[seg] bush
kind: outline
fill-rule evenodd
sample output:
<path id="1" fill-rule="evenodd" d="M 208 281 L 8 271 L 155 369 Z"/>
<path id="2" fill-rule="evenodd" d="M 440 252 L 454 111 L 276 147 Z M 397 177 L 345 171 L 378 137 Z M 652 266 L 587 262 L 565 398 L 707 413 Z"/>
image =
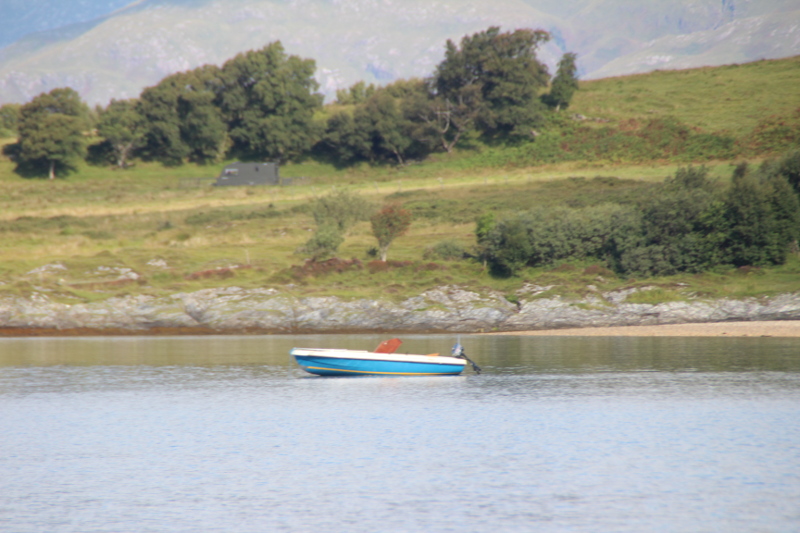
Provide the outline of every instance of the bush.
<path id="1" fill-rule="evenodd" d="M 517 214 L 499 221 L 491 230 L 486 238 L 485 251 L 487 259 L 495 273 L 508 275 L 514 273 L 524 266 L 542 266 L 569 259 L 579 260 L 590 257 L 602 259 L 621 246 L 620 242 L 629 237 L 626 233 L 635 232 L 638 227 L 636 214 L 632 208 L 611 204 L 604 204 L 580 209 L 563 208 L 541 209 Z"/>
<path id="2" fill-rule="evenodd" d="M 368 220 L 374 206 L 359 196 L 351 193 L 344 189 L 340 189 L 320 198 L 313 202 L 311 210 L 318 227 L 329 226 L 337 228 L 340 233 L 344 233 L 357 222 Z"/>
<path id="3" fill-rule="evenodd" d="M 466 251 L 462 244 L 453 240 L 443 240 L 426 249 L 423 255 L 423 259 L 432 259 L 457 260 L 464 259 L 467 255 Z"/>
<path id="4" fill-rule="evenodd" d="M 511 275 L 525 266 L 543 266 L 566 260 L 592 258 L 604 261 L 620 274 L 638 276 L 661 276 L 685 272 L 700 273 L 724 264 L 761 266 L 783 264 L 790 249 L 800 238 L 800 200 L 789 182 L 800 167 L 800 156 L 793 153 L 776 162 L 767 162 L 756 172 L 749 172 L 745 164 L 736 168 L 730 189 L 726 193 L 708 177 L 704 167 L 679 169 L 675 176 L 668 179 L 635 207 L 607 204 L 578 208 L 550 208 L 523 212 L 501 219 L 480 237 L 481 255 L 498 275 Z"/>
<path id="5" fill-rule="evenodd" d="M 794 149 L 800 144 L 800 107 L 788 116 L 780 115 L 772 115 L 759 122 L 745 142 L 745 147 L 751 154 L 774 153 Z"/>
<path id="6" fill-rule="evenodd" d="M 310 240 L 297 250 L 300 253 L 309 255 L 316 260 L 325 258 L 334 255 L 344 240 L 344 238 L 338 228 L 332 225 L 327 225 L 319 227 Z"/>

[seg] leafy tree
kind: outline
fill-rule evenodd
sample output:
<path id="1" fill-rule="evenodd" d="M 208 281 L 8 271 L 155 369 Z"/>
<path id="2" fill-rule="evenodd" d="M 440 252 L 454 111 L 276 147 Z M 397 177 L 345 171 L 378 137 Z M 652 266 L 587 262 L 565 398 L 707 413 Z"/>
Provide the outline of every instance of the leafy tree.
<path id="1" fill-rule="evenodd" d="M 577 77 L 576 54 L 572 53 L 566 53 L 562 57 L 558 64 L 556 75 L 553 79 L 549 93 L 543 97 L 544 102 L 558 111 L 563 107 L 566 108 L 570 103 L 574 93 L 578 89 L 579 85 Z"/>
<path id="2" fill-rule="evenodd" d="M 779 174 L 785 177 L 797 194 L 800 194 L 800 149 L 796 149 L 784 155 L 777 163 L 775 173 Z"/>
<path id="3" fill-rule="evenodd" d="M 50 180 L 55 179 L 56 174 L 74 168 L 76 162 L 84 157 L 86 152 L 86 145 L 83 134 L 87 126 L 89 110 L 75 90 L 68 88 L 58 88 L 38 96 L 20 108 L 18 126 L 19 142 L 15 151 L 19 171 L 37 175 L 47 174 Z"/>
<path id="4" fill-rule="evenodd" d="M 524 134 L 543 120 L 542 105 L 538 97 L 540 91 L 550 81 L 547 67 L 536 59 L 536 51 L 540 44 L 547 42 L 550 37 L 546 31 L 525 29 L 502 33 L 498 27 L 493 27 L 462 39 L 459 47 L 449 39 L 446 44 L 445 58 L 437 67 L 433 80 L 437 95 L 445 99 L 453 109 L 460 109 L 462 122 L 474 121 L 486 135 L 506 134 Z"/>
<path id="5" fill-rule="evenodd" d="M 348 89 L 340 89 L 336 91 L 336 99 L 339 104 L 344 105 L 356 105 L 364 102 L 375 93 L 376 89 L 375 84 L 366 85 L 365 81 L 359 81 L 353 85 Z"/>
<path id="6" fill-rule="evenodd" d="M 797 240 L 800 229 L 800 202 L 784 176 L 768 172 L 768 168 L 763 168 L 760 172 L 742 171 L 734 173 L 726 204 L 727 209 L 726 216 L 731 228 L 727 242 L 732 264 L 739 266 L 749 265 L 758 266 L 773 264 L 782 264 L 785 260 L 790 244 Z"/>
<path id="7" fill-rule="evenodd" d="M 724 202 L 718 191 L 715 183 L 708 178 L 705 167 L 680 169 L 640 205 L 641 221 L 641 242 L 628 241 L 627 246 L 619 251 L 617 270 L 628 275 L 670 275 L 680 272 L 701 272 L 727 261 L 724 246 L 728 233 Z"/>
<path id="8" fill-rule="evenodd" d="M 409 125 L 409 135 L 419 147 L 418 151 L 426 153 L 439 148 L 447 152 L 451 152 L 462 136 L 474 127 L 474 115 L 470 112 L 462 97 L 471 94 L 469 90 L 462 91 L 460 95 L 462 99 L 454 102 L 439 96 L 434 95 L 428 82 L 418 79 L 412 90 L 406 91 L 401 106 L 403 115 Z"/>
<path id="9" fill-rule="evenodd" d="M 481 214 L 476 220 L 476 226 L 475 233 L 477 244 L 477 249 L 478 256 L 482 261 L 485 270 L 488 262 L 489 254 L 490 235 L 496 224 L 495 214 L 492 211 Z"/>
<path id="10" fill-rule="evenodd" d="M 531 223 L 528 213 L 519 213 L 501 220 L 491 230 L 486 239 L 486 253 L 488 261 L 491 265 L 493 272 L 500 275 L 512 275 L 525 266 L 530 260 L 533 252 L 529 230 Z"/>
<path id="11" fill-rule="evenodd" d="M 367 100 L 363 106 L 359 106 L 355 112 L 355 122 L 370 133 L 372 154 L 380 158 L 394 157 L 399 165 L 403 165 L 409 148 L 413 142 L 407 133 L 409 126 L 405 120 L 397 104 L 396 99 L 384 90 L 377 93 Z"/>
<path id="12" fill-rule="evenodd" d="M 136 100 L 112 100 L 106 108 L 100 111 L 97 127 L 98 134 L 108 141 L 113 149 L 116 166 L 120 168 L 125 168 L 133 152 L 144 144 L 146 129 L 144 117 L 138 112 Z"/>
<path id="13" fill-rule="evenodd" d="M 370 160 L 372 155 L 370 133 L 367 129 L 366 116 L 361 124 L 357 124 L 351 112 L 347 111 L 339 111 L 330 116 L 320 143 L 324 150 L 330 153 L 336 161 L 342 164 L 347 164 L 362 160 Z"/>
<path id="14" fill-rule="evenodd" d="M 315 64 L 313 60 L 286 55 L 280 42 L 275 42 L 260 50 L 242 53 L 225 63 L 222 67 L 218 82 L 216 103 L 221 110 L 233 143 L 232 150 L 244 156 L 286 160 L 306 153 L 317 140 L 320 132 L 314 119 L 314 113 L 321 108 L 322 96 L 316 92 L 318 85 L 314 78 Z"/>
<path id="15" fill-rule="evenodd" d="M 12 103 L 8 103 L 0 106 L 0 137 L 5 136 L 12 136 L 16 134 L 17 130 L 17 126 L 21 105 Z"/>
<path id="16" fill-rule="evenodd" d="M 381 261 L 387 261 L 388 250 L 391 244 L 396 238 L 405 234 L 410 226 L 412 219 L 412 214 L 397 204 L 390 204 L 385 206 L 371 217 L 372 233 L 378 241 L 379 255 Z"/>
<path id="17" fill-rule="evenodd" d="M 189 148 L 189 158 L 194 161 L 205 162 L 218 160 L 226 151 L 228 138 L 227 128 L 218 109 L 214 104 L 215 95 L 210 90 L 190 90 L 181 95 L 178 101 L 178 110 L 181 123 L 181 133 L 183 141 Z"/>
<path id="18" fill-rule="evenodd" d="M 218 159 L 227 146 L 227 130 L 221 114 L 215 104 L 219 73 L 219 68 L 212 66 L 204 66 L 191 71 L 168 76 L 156 86 L 143 90 L 136 110 L 145 118 L 147 126 L 142 152 L 145 156 L 169 164 L 180 164 L 186 159 L 202 162 Z"/>
<path id="19" fill-rule="evenodd" d="M 401 80 L 377 90 L 364 102 L 350 109 L 337 111 L 328 119 L 325 133 L 320 144 L 341 163 L 350 163 L 362 160 L 372 161 L 393 160 L 402 166 L 410 157 L 424 157 L 436 146 L 438 134 L 426 124 L 429 94 L 425 82 L 421 80 Z"/>

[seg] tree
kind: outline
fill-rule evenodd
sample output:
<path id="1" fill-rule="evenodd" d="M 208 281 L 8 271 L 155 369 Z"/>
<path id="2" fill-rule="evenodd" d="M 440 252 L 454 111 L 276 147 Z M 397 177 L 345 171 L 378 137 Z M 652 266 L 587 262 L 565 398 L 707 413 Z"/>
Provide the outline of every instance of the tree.
<path id="1" fill-rule="evenodd" d="M 74 168 L 75 164 L 85 156 L 86 146 L 83 134 L 87 127 L 89 109 L 75 90 L 68 88 L 58 88 L 38 96 L 20 108 L 18 127 L 19 140 L 16 155 L 19 171 L 42 175 L 46 173 L 51 180 L 55 178 L 56 174 Z"/>
<path id="2" fill-rule="evenodd" d="M 386 261 L 389 247 L 396 238 L 405 234 L 411 225 L 412 214 L 397 204 L 390 204 L 385 206 L 371 217 L 372 233 L 378 241 L 379 251 L 379 256 L 381 261 Z"/>
<path id="3" fill-rule="evenodd" d="M 446 44 L 445 59 L 438 65 L 434 77 L 435 93 L 448 101 L 452 108 L 463 106 L 461 120 L 468 122 L 474 120 L 483 133 L 489 135 L 506 134 L 527 134 L 531 128 L 540 124 L 543 119 L 542 105 L 538 97 L 540 90 L 548 85 L 549 79 L 547 67 L 536 59 L 536 51 L 540 44 L 547 42 L 550 37 L 546 31 L 525 29 L 502 33 L 498 27 L 492 27 L 487 30 L 462 39 L 459 48 L 449 39 Z"/>
<path id="4" fill-rule="evenodd" d="M 775 172 L 785 177 L 793 188 L 796 193 L 800 194 L 800 149 L 795 149 L 784 155 L 778 162 Z"/>
<path id="5" fill-rule="evenodd" d="M 287 160 L 307 152 L 319 138 L 320 131 L 314 119 L 314 113 L 321 108 L 323 97 L 316 92 L 319 86 L 314 78 L 315 62 L 310 59 L 302 59 L 296 56 L 287 56 L 281 43 L 276 41 L 260 50 L 240 54 L 224 64 L 217 82 L 217 93 L 216 104 L 221 110 L 233 143 L 232 150 L 245 157 L 266 157 L 278 160 Z"/>
<path id="6" fill-rule="evenodd" d="M 348 89 L 340 89 L 336 91 L 336 102 L 342 105 L 356 105 L 364 102 L 375 93 L 376 89 L 375 84 L 366 85 L 365 81 L 359 81 L 353 85 Z"/>
<path id="7" fill-rule="evenodd" d="M 366 124 L 357 124 L 352 113 L 348 111 L 339 111 L 330 116 L 327 122 L 325 131 L 321 140 L 320 145 L 324 151 L 329 152 L 338 163 L 345 165 L 361 160 L 370 160 L 372 154 L 371 150 L 370 133 L 366 128 Z"/>
<path id="8" fill-rule="evenodd" d="M 143 91 L 136 110 L 144 117 L 147 126 L 142 153 L 149 158 L 159 160 L 166 164 L 180 164 L 187 159 L 201 162 L 214 161 L 225 151 L 228 139 L 226 125 L 216 104 L 219 71 L 218 67 L 206 65 L 193 70 L 168 76 L 157 85 Z"/>
<path id="9" fill-rule="evenodd" d="M 508 217 L 493 225 L 484 239 L 485 254 L 493 272 L 499 275 L 506 276 L 512 275 L 528 263 L 532 254 L 531 238 L 529 234 L 530 218 L 527 213 L 520 213 Z"/>
<path id="10" fill-rule="evenodd" d="M 377 90 L 362 103 L 334 113 L 328 120 L 320 147 L 327 151 L 342 163 L 350 163 L 362 160 L 374 161 L 393 160 L 399 165 L 404 165 L 410 157 L 425 157 L 438 142 L 438 135 L 426 121 L 430 118 L 428 100 L 430 96 L 425 81 L 417 79 L 399 81 Z"/>
<path id="11" fill-rule="evenodd" d="M 215 161 L 221 158 L 226 150 L 228 138 L 227 128 L 218 109 L 214 104 L 215 95 L 209 90 L 189 90 L 183 92 L 178 101 L 178 110 L 181 123 L 181 131 L 182 139 L 189 149 L 189 158 L 194 161 L 203 162 Z"/>
<path id="12" fill-rule="evenodd" d="M 17 130 L 17 126 L 21 105 L 12 103 L 8 103 L 0 106 L 0 137 L 16 135 Z"/>
<path id="13" fill-rule="evenodd" d="M 408 134 L 408 125 L 398 107 L 396 100 L 385 90 L 378 92 L 368 99 L 363 106 L 359 106 L 355 112 L 355 121 L 369 132 L 371 139 L 372 153 L 378 157 L 394 157 L 399 165 L 404 165 L 406 153 L 412 142 Z"/>
<path id="14" fill-rule="evenodd" d="M 708 170 L 704 167 L 680 168 L 674 176 L 666 179 L 663 185 L 656 188 L 652 196 L 641 203 L 640 242 L 629 240 L 627 248 L 620 247 L 617 265 L 618 270 L 626 274 L 639 276 L 670 275 L 680 272 L 702 272 L 727 261 L 724 244 L 728 236 L 729 226 L 725 216 L 725 203 L 715 183 L 708 178 Z"/>
<path id="15" fill-rule="evenodd" d="M 429 82 L 418 80 L 413 90 L 406 93 L 401 105 L 403 117 L 409 122 L 409 135 L 426 154 L 434 149 L 439 148 L 447 152 L 451 152 L 462 136 L 474 126 L 474 115 L 470 112 L 469 105 L 473 100 L 464 100 L 468 95 L 475 93 L 475 87 L 460 92 L 458 100 L 453 101 L 433 94 Z"/>
<path id="16" fill-rule="evenodd" d="M 566 53 L 562 57 L 558 64 L 556 75 L 553 79 L 549 93 L 543 97 L 545 103 L 559 111 L 562 107 L 566 108 L 570 103 L 574 93 L 579 87 L 577 76 L 576 54 L 572 53 Z"/>
<path id="17" fill-rule="evenodd" d="M 785 260 L 791 243 L 797 240 L 800 229 L 800 203 L 791 186 L 783 175 L 772 173 L 768 165 L 755 173 L 739 166 L 733 176 L 726 203 L 726 216 L 731 229 L 726 244 L 733 264 L 737 266 L 762 266 L 772 264 L 782 264 Z"/>
<path id="18" fill-rule="evenodd" d="M 106 108 L 99 113 L 99 120 L 97 126 L 98 134 L 108 141 L 113 150 L 116 164 L 119 168 L 125 168 L 134 150 L 140 148 L 144 143 L 146 131 L 146 126 L 144 118 L 138 111 L 136 107 L 136 100 L 112 100 Z"/>
<path id="19" fill-rule="evenodd" d="M 485 212 L 476 218 L 476 226 L 475 233 L 477 244 L 477 254 L 483 264 L 484 269 L 486 268 L 489 256 L 490 235 L 496 224 L 495 214 L 490 211 L 489 212 Z"/>

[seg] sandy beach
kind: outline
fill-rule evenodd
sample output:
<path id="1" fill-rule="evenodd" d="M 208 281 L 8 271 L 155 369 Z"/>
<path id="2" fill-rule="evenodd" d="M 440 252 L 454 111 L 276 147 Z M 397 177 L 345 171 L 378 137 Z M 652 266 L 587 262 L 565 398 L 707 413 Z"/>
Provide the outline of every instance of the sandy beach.
<path id="1" fill-rule="evenodd" d="M 800 321 L 755 321 L 753 322 L 735 322 L 701 323 L 645 326 L 609 327 L 587 328 L 576 328 L 511 332 L 487 333 L 491 335 L 524 335 L 547 336 L 631 336 L 696 337 L 713 337 L 717 336 L 740 337 L 800 337 Z"/>

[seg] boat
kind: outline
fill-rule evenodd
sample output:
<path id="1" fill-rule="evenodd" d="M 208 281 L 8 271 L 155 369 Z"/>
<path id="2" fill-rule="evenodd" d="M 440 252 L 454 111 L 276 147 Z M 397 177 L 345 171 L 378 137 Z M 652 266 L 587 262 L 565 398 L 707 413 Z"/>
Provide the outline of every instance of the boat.
<path id="1" fill-rule="evenodd" d="M 350 376 L 367 375 L 390 376 L 430 376 L 459 375 L 463 370 L 468 360 L 459 342 L 454 346 L 451 356 L 442 356 L 437 353 L 429 354 L 404 354 L 394 353 L 402 342 L 398 339 L 390 339 L 381 343 L 374 351 L 342 349 L 308 348 L 293 348 L 290 352 L 302 369 L 312 374 L 323 376 Z M 478 373 L 480 369 L 472 363 Z"/>

